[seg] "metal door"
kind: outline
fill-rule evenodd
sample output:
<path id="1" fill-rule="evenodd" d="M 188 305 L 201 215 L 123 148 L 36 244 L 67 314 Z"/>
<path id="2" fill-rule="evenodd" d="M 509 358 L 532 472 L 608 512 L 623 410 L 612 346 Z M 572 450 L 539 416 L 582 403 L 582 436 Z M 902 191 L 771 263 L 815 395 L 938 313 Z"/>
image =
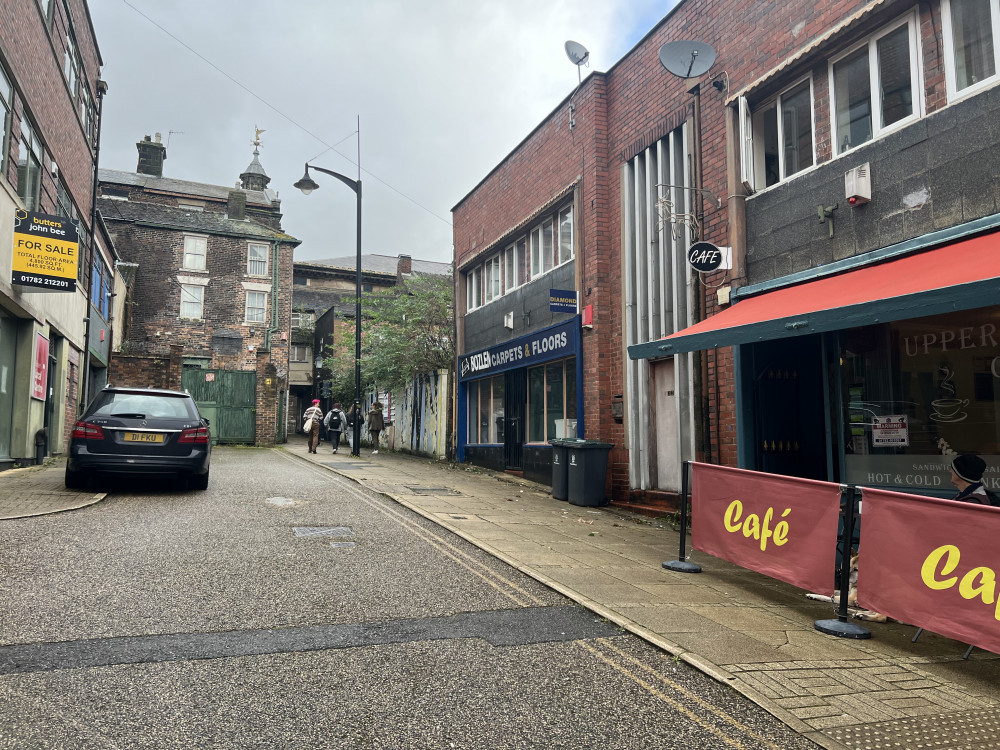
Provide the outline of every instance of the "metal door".
<path id="1" fill-rule="evenodd" d="M 255 440 L 255 413 L 256 373 L 251 371 L 241 371 L 188 368 L 182 372 L 182 385 L 194 398 L 203 416 L 210 420 L 213 442 L 253 444 Z"/>
<path id="2" fill-rule="evenodd" d="M 504 419 L 505 423 L 504 438 L 504 451 L 505 469 L 518 470 L 523 469 L 522 462 L 523 447 L 525 440 L 525 409 L 527 393 L 526 370 L 522 368 L 506 372 L 504 376 Z"/>

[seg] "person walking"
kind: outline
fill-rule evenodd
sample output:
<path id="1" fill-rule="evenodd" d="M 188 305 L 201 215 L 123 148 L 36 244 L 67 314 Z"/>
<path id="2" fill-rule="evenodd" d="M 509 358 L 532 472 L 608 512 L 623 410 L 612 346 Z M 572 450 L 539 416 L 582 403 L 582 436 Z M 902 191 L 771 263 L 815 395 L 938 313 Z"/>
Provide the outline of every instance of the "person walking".
<path id="1" fill-rule="evenodd" d="M 323 419 L 323 413 L 319 406 L 320 400 L 314 399 L 311 406 L 304 412 L 303 418 L 304 422 L 303 429 L 306 433 L 308 437 L 308 445 L 309 453 L 316 454 L 319 441 L 321 424 Z"/>
<path id="2" fill-rule="evenodd" d="M 324 423 L 327 428 L 329 438 L 333 448 L 332 452 L 337 455 L 342 432 L 343 432 L 347 424 L 347 418 L 341 408 L 340 402 L 335 402 L 332 408 L 325 418 Z"/>
<path id="3" fill-rule="evenodd" d="M 353 404 L 347 414 L 347 437 L 348 443 L 352 451 L 352 455 L 360 455 L 359 448 L 356 448 L 354 444 L 354 428 L 357 417 L 357 404 Z"/>
<path id="4" fill-rule="evenodd" d="M 380 434 L 384 427 L 384 419 L 382 411 L 383 407 L 381 403 L 376 401 L 373 406 L 367 417 L 366 424 L 372 439 L 373 450 L 372 455 L 378 454 L 379 440 Z"/>

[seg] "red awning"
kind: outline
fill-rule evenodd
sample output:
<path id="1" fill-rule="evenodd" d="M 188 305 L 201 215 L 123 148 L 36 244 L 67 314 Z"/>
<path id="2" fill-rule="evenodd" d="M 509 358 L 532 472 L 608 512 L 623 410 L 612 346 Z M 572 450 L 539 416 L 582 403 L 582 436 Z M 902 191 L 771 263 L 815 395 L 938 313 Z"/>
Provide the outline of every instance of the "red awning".
<path id="1" fill-rule="evenodd" d="M 1000 304 L 1000 234 L 995 233 L 975 237 L 930 250 L 750 297 L 703 321 L 660 340 L 628 347 L 631 359 L 642 359 L 704 349 L 835 330 Z"/>

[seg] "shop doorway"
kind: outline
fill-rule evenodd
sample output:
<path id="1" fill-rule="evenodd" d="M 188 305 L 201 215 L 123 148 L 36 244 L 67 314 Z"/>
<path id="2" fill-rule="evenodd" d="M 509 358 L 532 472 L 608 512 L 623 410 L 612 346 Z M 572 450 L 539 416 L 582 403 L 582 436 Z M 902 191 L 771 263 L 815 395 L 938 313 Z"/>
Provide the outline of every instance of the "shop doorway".
<path id="1" fill-rule="evenodd" d="M 17 340 L 17 325 L 15 320 L 5 315 L 0 314 L 0 459 L 9 459 L 11 455 L 11 430 L 14 401 L 14 382 L 15 356 Z"/>
<path id="2" fill-rule="evenodd" d="M 827 458 L 826 396 L 823 381 L 821 336 L 806 336 L 791 339 L 761 343 L 752 346 L 752 386 L 753 428 L 752 432 L 754 465 L 750 468 L 765 472 L 821 480 L 828 479 Z"/>
<path id="3" fill-rule="evenodd" d="M 519 471 L 523 469 L 523 448 L 525 440 L 525 433 L 527 389 L 526 369 L 522 368 L 505 372 L 504 377 L 504 434 L 503 438 L 505 470 Z"/>
<path id="4" fill-rule="evenodd" d="M 654 487 L 658 489 L 676 491 L 680 489 L 680 430 L 678 422 L 675 373 L 675 363 L 673 359 L 651 363 L 650 370 L 653 391 L 652 406 L 654 423 L 651 438 L 651 449 L 655 454 Z"/>

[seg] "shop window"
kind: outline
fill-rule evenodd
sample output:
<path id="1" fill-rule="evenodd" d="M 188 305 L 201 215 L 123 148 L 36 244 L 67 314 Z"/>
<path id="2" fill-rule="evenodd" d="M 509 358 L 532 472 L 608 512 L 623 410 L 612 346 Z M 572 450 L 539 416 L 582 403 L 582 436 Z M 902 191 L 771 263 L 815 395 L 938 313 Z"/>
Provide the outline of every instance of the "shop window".
<path id="1" fill-rule="evenodd" d="M 846 463 L 845 482 L 905 488 L 914 491 L 936 491 L 950 496 L 956 491 L 949 483 L 950 452 L 980 454 L 991 464 L 986 479 L 991 490 L 1000 487 L 1000 474 L 995 459 L 1000 457 L 1000 401 L 997 397 L 1000 374 L 1000 308 L 986 308 L 850 330 L 842 334 L 841 347 Z"/>
<path id="2" fill-rule="evenodd" d="M 265 321 L 267 302 L 267 293 L 256 291 L 248 291 L 246 298 L 246 321 L 248 324 L 255 323 L 262 323 Z"/>
<path id="3" fill-rule="evenodd" d="M 946 65 L 946 77 L 950 97 L 970 93 L 996 81 L 1000 60 L 1000 4 L 997 0 L 942 0 Z"/>
<path id="4" fill-rule="evenodd" d="M 468 427 L 467 444 L 495 444 L 504 442 L 504 375 L 469 382 L 467 387 Z"/>
<path id="5" fill-rule="evenodd" d="M 266 244 L 254 243 L 249 243 L 248 248 L 248 257 L 247 274 L 254 276 L 266 276 L 268 272 L 268 247 Z"/>
<path id="6" fill-rule="evenodd" d="M 555 438 L 575 437 L 577 433 L 576 382 L 575 357 L 564 360 L 528 369 L 528 400 L 527 413 L 528 429 L 527 442 L 532 443 L 543 443 Z"/>
<path id="7" fill-rule="evenodd" d="M 41 185 L 41 145 L 35 132 L 26 118 L 21 120 L 21 139 L 18 157 L 18 194 L 28 211 L 38 211 Z"/>
<path id="8" fill-rule="evenodd" d="M 195 285 L 181 284 L 181 294 L 180 317 L 192 319 L 203 319 L 203 314 L 204 294 L 205 288 L 199 285 Z"/>
<path id="9" fill-rule="evenodd" d="M 917 116 L 918 88 L 918 60 L 915 21 L 910 15 L 904 20 L 874 36 L 861 46 L 832 64 L 831 77 L 833 96 L 831 110 L 834 114 L 834 128 L 837 154 L 865 143 L 886 130 L 908 122 Z"/>
<path id="10" fill-rule="evenodd" d="M 758 190 L 771 186 L 813 165 L 814 161 L 814 150 L 811 83 L 808 79 L 788 89 L 773 100 L 755 110 L 748 119 L 745 107 L 741 104 L 743 137 L 751 150 L 746 155 L 747 162 L 744 178 Z"/>
<path id="11" fill-rule="evenodd" d="M 183 268 L 190 270 L 206 270 L 207 243 L 207 237 L 202 236 L 184 235 L 184 247 Z"/>

